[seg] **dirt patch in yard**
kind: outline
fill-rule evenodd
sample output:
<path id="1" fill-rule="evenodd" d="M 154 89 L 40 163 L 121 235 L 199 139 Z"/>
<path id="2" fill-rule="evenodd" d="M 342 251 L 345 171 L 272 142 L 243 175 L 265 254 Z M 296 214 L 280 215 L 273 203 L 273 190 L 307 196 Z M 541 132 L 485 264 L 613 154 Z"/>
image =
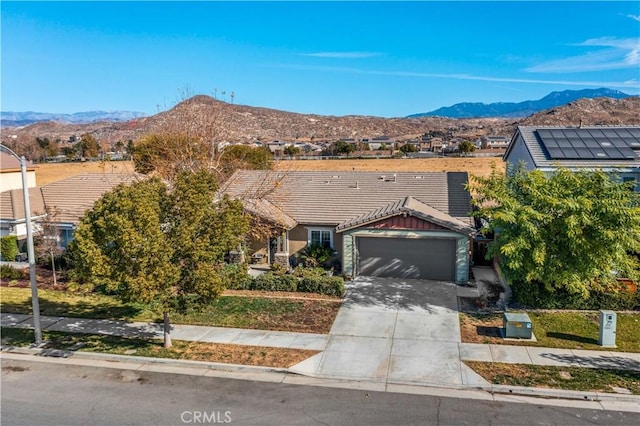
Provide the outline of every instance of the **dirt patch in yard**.
<path id="1" fill-rule="evenodd" d="M 253 290 L 225 290 L 223 296 L 257 297 L 264 298 L 294 299 L 295 300 L 317 300 L 334 301 L 338 302 L 342 299 L 337 296 L 330 296 L 316 293 L 296 292 L 281 292 Z"/>
<path id="2" fill-rule="evenodd" d="M 54 276 L 52 270 L 40 265 L 36 265 L 36 280 L 38 289 L 55 290 L 60 290 L 62 291 L 67 289 L 67 284 L 65 274 L 63 271 L 57 271 L 56 276 L 56 282 L 54 285 Z M 14 279 L 2 278 L 0 281 L 0 286 L 5 287 L 9 287 L 26 288 L 30 287 L 30 282 L 29 269 L 28 267 L 23 270 L 24 274 L 20 279 Z"/>
<path id="3" fill-rule="evenodd" d="M 484 314 L 468 314 L 460 314 L 461 341 L 464 343 L 501 344 L 505 343 L 504 339 L 501 337 L 500 330 L 503 326 L 501 316 L 494 314 L 490 315 Z M 510 342 L 510 344 L 516 344 L 519 342 Z"/>
<path id="4" fill-rule="evenodd" d="M 205 343 L 188 344 L 182 350 L 181 359 L 190 360 L 261 366 L 280 368 L 288 368 L 318 353 L 319 351 L 283 348 L 226 344 Z"/>
<path id="5" fill-rule="evenodd" d="M 251 328 L 295 332 L 321 334 L 325 334 L 329 333 L 341 304 L 341 301 L 326 301 L 310 299 L 304 300 L 285 299 L 303 304 L 298 308 L 289 312 L 280 313 L 279 315 L 272 315 L 265 313 L 256 317 L 255 327 L 248 327 Z"/>
<path id="6" fill-rule="evenodd" d="M 592 392 L 622 393 L 640 395 L 640 373 L 636 371 L 600 369 L 577 367 L 563 367 L 517 364 L 496 363 L 465 361 L 468 366 L 492 384 L 512 386 L 520 386 Z"/>

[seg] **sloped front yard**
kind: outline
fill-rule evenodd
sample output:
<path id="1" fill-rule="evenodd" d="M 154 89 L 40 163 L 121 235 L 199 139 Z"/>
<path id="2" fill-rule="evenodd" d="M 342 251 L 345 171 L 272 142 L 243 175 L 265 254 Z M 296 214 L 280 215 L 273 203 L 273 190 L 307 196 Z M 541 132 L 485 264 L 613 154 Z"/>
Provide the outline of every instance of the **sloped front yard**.
<path id="1" fill-rule="evenodd" d="M 305 293 L 288 294 L 281 297 L 265 297 L 256 293 L 255 298 L 250 291 L 241 295 L 221 297 L 216 301 L 200 310 L 172 315 L 170 320 L 175 324 L 204 325 L 213 326 L 326 334 L 330 330 L 341 303 L 340 299 L 314 296 L 307 297 Z M 53 290 L 40 290 L 39 295 L 41 315 L 148 322 L 161 322 L 162 316 L 145 305 L 121 303 L 114 297 L 97 294 L 82 294 Z M 5 313 L 31 314 L 30 290 L 25 288 L 0 287 L 1 310 Z"/>
<path id="2" fill-rule="evenodd" d="M 242 345 L 191 342 L 174 340 L 172 348 L 164 349 L 161 340 L 134 339 L 102 335 L 74 334 L 49 331 L 45 330 L 42 337 L 46 343 L 44 351 L 67 351 L 68 355 L 76 351 L 87 352 L 93 352 L 161 358 L 261 366 L 281 368 L 288 368 L 318 353 L 318 351 L 308 350 Z M 22 329 L 2 328 L 2 345 L 9 347 L 25 347 L 33 343 L 34 335 L 32 330 Z"/>

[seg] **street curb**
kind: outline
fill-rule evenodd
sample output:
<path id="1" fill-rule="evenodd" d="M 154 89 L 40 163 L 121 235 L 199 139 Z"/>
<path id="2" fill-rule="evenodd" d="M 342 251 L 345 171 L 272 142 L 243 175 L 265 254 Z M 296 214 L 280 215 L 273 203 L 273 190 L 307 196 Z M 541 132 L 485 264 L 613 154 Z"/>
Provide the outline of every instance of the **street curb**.
<path id="1" fill-rule="evenodd" d="M 542 388 L 499 385 L 490 385 L 492 386 L 478 387 L 495 394 L 503 394 L 529 396 L 547 398 L 563 399 L 587 401 L 592 401 L 596 402 L 603 401 L 634 402 L 640 404 L 640 395 L 632 395 L 598 392 L 592 392 Z"/>
<path id="2" fill-rule="evenodd" d="M 40 357 L 46 357 L 63 358 L 71 360 L 74 358 L 88 360 L 94 360 L 118 362 L 127 362 L 170 366 L 174 367 L 201 368 L 232 372 L 243 372 L 250 371 L 266 373 L 272 373 L 289 374 L 291 373 L 288 369 L 282 368 L 257 366 L 189 360 L 177 360 L 166 358 L 157 358 L 140 356 L 111 354 L 98 352 L 94 353 L 77 351 L 51 350 L 34 348 L 12 347 L 2 349 L 0 353 L 11 353 L 25 355 L 32 355 Z"/>
<path id="3" fill-rule="evenodd" d="M 591 392 L 503 385 L 476 385 L 444 386 L 436 384 L 428 384 L 398 381 L 386 382 L 381 381 L 349 379 L 343 377 L 327 376 L 322 376 L 310 373 L 303 373 L 286 368 L 255 366 L 187 360 L 176 360 L 164 358 L 155 358 L 139 356 L 101 353 L 94 353 L 75 351 L 51 350 L 36 348 L 14 347 L 2 347 L 0 353 L 23 355 L 30 355 L 43 358 L 63 358 L 71 361 L 75 359 L 104 361 L 116 363 L 132 363 L 173 367 L 179 367 L 195 369 L 207 369 L 225 372 L 250 373 L 271 373 L 275 374 L 305 377 L 321 380 L 334 380 L 345 383 L 350 382 L 375 385 L 394 386 L 411 386 L 417 389 L 424 388 L 465 391 L 482 391 L 492 395 L 505 395 L 522 396 L 548 399 L 597 402 L 613 401 L 618 402 L 640 404 L 640 396 L 599 392 Z"/>

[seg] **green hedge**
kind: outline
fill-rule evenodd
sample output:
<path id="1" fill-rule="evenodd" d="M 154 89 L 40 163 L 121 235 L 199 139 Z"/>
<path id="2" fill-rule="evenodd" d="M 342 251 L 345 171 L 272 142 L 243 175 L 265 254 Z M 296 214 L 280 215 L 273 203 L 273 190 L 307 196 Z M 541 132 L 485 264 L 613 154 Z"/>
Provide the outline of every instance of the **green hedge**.
<path id="1" fill-rule="evenodd" d="M 252 290 L 279 291 L 284 291 L 293 292 L 297 291 L 298 283 L 298 278 L 292 275 L 286 274 L 279 274 L 271 272 L 267 272 L 256 277 L 253 281 Z"/>
<path id="2" fill-rule="evenodd" d="M 23 270 L 19 270 L 12 267 L 8 265 L 1 265 L 0 268 L 0 278 L 5 279 L 10 279 L 10 280 L 23 278 L 25 276 L 25 272 Z"/>
<path id="3" fill-rule="evenodd" d="M 0 256 L 2 260 L 7 261 L 15 261 L 19 253 L 18 242 L 17 237 L 13 235 L 8 235 L 0 238 Z"/>
<path id="4" fill-rule="evenodd" d="M 342 296 L 344 293 L 344 278 L 337 276 L 321 276 L 319 277 L 310 277 L 302 278 L 298 286 L 298 291 L 317 293 L 334 296 Z"/>
<path id="5" fill-rule="evenodd" d="M 344 293 L 344 278 L 337 276 L 327 276 L 325 271 L 320 268 L 298 268 L 291 274 L 271 271 L 260 275 L 252 280 L 250 286 L 245 288 L 252 290 L 274 291 L 305 292 L 336 296 L 342 296 Z"/>
<path id="6" fill-rule="evenodd" d="M 547 290 L 544 285 L 536 282 L 523 283 L 519 282 L 512 284 L 513 298 L 520 306 L 529 308 L 550 309 L 601 310 L 599 309 L 616 310 L 640 310 L 640 292 L 633 293 L 624 291 L 614 292 L 592 291 L 588 299 L 584 299 L 580 294 L 572 294 L 562 289 L 551 291 Z"/>

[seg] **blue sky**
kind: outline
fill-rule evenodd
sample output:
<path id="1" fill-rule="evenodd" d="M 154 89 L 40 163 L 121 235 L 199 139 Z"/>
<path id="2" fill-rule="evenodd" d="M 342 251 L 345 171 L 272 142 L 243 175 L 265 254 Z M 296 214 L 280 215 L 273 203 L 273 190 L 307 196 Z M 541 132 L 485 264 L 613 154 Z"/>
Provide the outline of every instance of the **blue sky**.
<path id="1" fill-rule="evenodd" d="M 640 2 L 543 1 L 531 2 L 164 2 L 1 2 L 1 110 L 6 111 L 30 111 L 68 113 L 96 110 L 128 110 L 152 113 L 172 107 L 185 93 L 214 95 L 229 102 L 240 104 L 327 115 L 371 115 L 395 118 L 461 102 L 515 102 L 540 98 L 555 90 L 607 87 L 636 95 L 640 93 Z"/>

